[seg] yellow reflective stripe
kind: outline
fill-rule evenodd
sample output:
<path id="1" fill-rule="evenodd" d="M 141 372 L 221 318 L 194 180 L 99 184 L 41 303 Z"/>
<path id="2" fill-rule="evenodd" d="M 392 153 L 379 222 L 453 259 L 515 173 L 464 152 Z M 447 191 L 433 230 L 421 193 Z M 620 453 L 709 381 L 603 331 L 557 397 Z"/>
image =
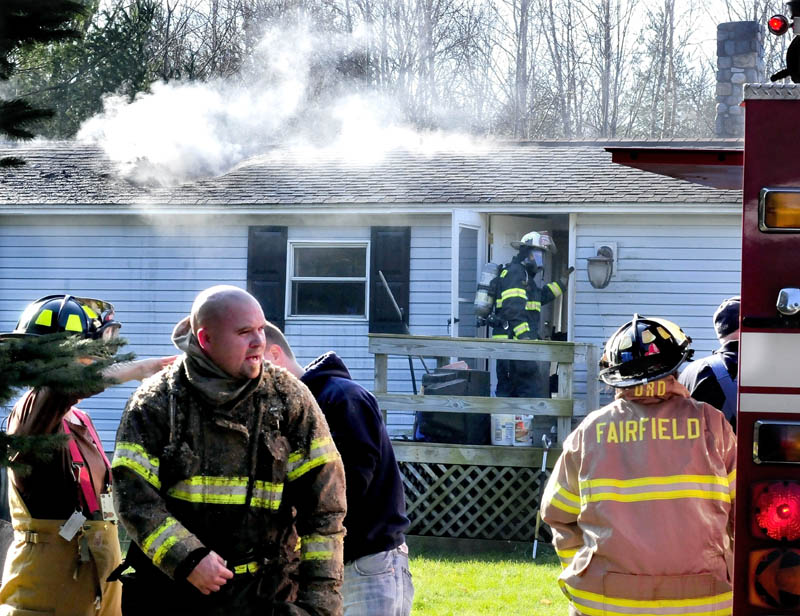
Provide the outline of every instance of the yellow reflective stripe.
<path id="1" fill-rule="evenodd" d="M 142 549 L 151 559 L 155 565 L 159 565 L 162 560 L 171 547 L 180 541 L 190 536 L 190 533 L 171 516 L 168 516 L 161 525 L 146 537 L 142 544 Z"/>
<path id="2" fill-rule="evenodd" d="M 527 294 L 525 288 L 511 288 L 502 292 L 500 298 L 501 301 L 514 297 L 519 297 L 523 299 L 527 299 Z"/>
<path id="3" fill-rule="evenodd" d="M 156 551 L 152 557 L 152 560 L 155 565 L 159 565 L 168 551 L 178 540 L 176 536 L 170 536 L 167 540 L 163 542 L 159 548 Z"/>
<path id="4" fill-rule="evenodd" d="M 200 476 L 193 476 L 175 484 L 168 489 L 167 493 L 170 497 L 189 502 L 197 503 L 218 504 L 243 505 L 246 500 L 248 477 Z"/>
<path id="5" fill-rule="evenodd" d="M 305 561 L 312 560 L 328 560 L 332 559 L 336 542 L 341 540 L 339 536 L 329 537 L 318 535 L 308 535 L 300 538 L 301 542 L 301 560 Z"/>
<path id="6" fill-rule="evenodd" d="M 503 269 L 500 274 L 500 278 L 504 278 L 507 274 L 508 270 L 507 269 Z"/>
<path id="7" fill-rule="evenodd" d="M 697 498 L 711 500 L 716 500 L 731 503 L 730 494 L 715 492 L 707 490 L 690 489 L 688 490 L 676 490 L 654 491 L 626 494 L 607 492 L 594 493 L 583 496 L 584 502 L 598 502 L 603 501 L 626 502 L 635 502 L 657 500 L 676 500 L 686 498 Z"/>
<path id="8" fill-rule="evenodd" d="M 697 498 L 730 502 L 729 483 L 728 478 L 711 475 L 676 475 L 657 477 L 644 477 L 626 480 L 608 478 L 580 481 L 582 502 L 614 501 L 619 502 L 635 502 L 647 500 L 666 500 L 688 498 Z M 646 488 L 642 491 L 636 491 L 637 488 Z M 660 487 L 666 489 L 646 489 Z"/>
<path id="9" fill-rule="evenodd" d="M 633 479 L 623 480 L 611 478 L 601 478 L 597 479 L 580 481 L 580 488 L 605 487 L 618 487 L 622 488 L 647 486 L 652 485 L 663 485 L 687 483 L 702 483 L 718 485 L 727 487 L 730 480 L 726 477 L 721 477 L 714 475 L 690 475 L 685 475 L 660 476 L 642 477 Z"/>
<path id="10" fill-rule="evenodd" d="M 97 313 L 93 311 L 90 307 L 86 305 L 82 305 L 82 307 L 85 313 L 90 319 L 94 319 L 98 318 L 98 317 Z"/>
<path id="11" fill-rule="evenodd" d="M 290 454 L 288 461 L 288 467 L 289 471 L 287 477 L 289 481 L 293 481 L 312 469 L 339 458 L 339 454 L 331 438 L 326 437 L 321 439 L 314 439 L 311 444 L 311 448 L 308 457 L 304 457 L 302 451 L 297 451 Z"/>
<path id="12" fill-rule="evenodd" d="M 251 501 L 251 506 L 264 508 L 274 510 L 278 510 L 280 506 L 282 498 L 283 484 L 279 484 L 262 481 L 256 481 L 254 487 L 253 495 Z"/>
<path id="13" fill-rule="evenodd" d="M 541 311 L 541 302 L 539 301 L 528 301 L 525 308 L 526 310 L 537 311 Z"/>
<path id="14" fill-rule="evenodd" d="M 580 497 L 566 490 L 560 483 L 556 482 L 556 493 L 566 500 L 570 501 L 576 504 L 580 504 Z"/>
<path id="15" fill-rule="evenodd" d="M 547 286 L 556 298 L 562 295 L 562 290 L 560 286 L 557 282 L 552 282 L 548 284 L 547 285 Z"/>
<path id="16" fill-rule="evenodd" d="M 497 338 L 508 339 L 508 335 L 506 334 L 495 334 L 491 336 L 493 337 L 491 338 Z"/>
<path id="17" fill-rule="evenodd" d="M 137 444 L 128 442 L 118 442 L 115 448 L 114 457 L 112 464 L 112 468 L 125 467 L 130 469 L 140 476 L 154 487 L 160 490 L 161 484 L 159 477 L 159 459 L 150 455 L 143 447 Z"/>
<path id="18" fill-rule="evenodd" d="M 259 562 L 253 561 L 248 563 L 235 566 L 232 571 L 236 574 L 254 573 L 258 571 L 260 568 Z"/>
<path id="19" fill-rule="evenodd" d="M 555 550 L 557 555 L 559 558 L 562 568 L 566 568 L 571 562 L 578 550 L 576 549 L 564 550 L 560 550 L 556 548 Z"/>
<path id="20" fill-rule="evenodd" d="M 732 592 L 722 593 L 718 595 L 698 597 L 686 599 L 668 599 L 648 600 L 630 599 L 608 596 L 593 592 L 576 589 L 568 584 L 564 584 L 570 595 L 575 598 L 598 602 L 607 607 L 609 606 L 645 609 L 660 608 L 701 607 L 728 602 L 732 599 Z M 682 616 L 689 614 L 719 614 L 730 613 L 730 606 L 721 610 L 710 611 L 678 612 Z M 644 615 L 644 613 L 625 611 L 627 612 L 610 612 L 615 613 L 637 614 Z M 581 612 L 584 607 L 581 603 Z"/>
<path id="21" fill-rule="evenodd" d="M 550 500 L 550 505 L 576 516 L 580 513 L 580 498 L 576 495 L 568 491 L 556 481 L 555 485 L 553 498 Z"/>
<path id="22" fill-rule="evenodd" d="M 497 298 L 496 303 L 496 308 L 501 308 L 502 306 L 503 301 L 501 298 Z"/>
<path id="23" fill-rule="evenodd" d="M 735 499 L 736 491 L 735 483 L 736 481 L 736 469 L 728 475 L 728 481 L 729 493 L 732 499 Z"/>
<path id="24" fill-rule="evenodd" d="M 530 331 L 530 327 L 527 322 L 523 322 L 512 329 L 516 337 L 518 337 L 523 334 Z"/>
<path id="25" fill-rule="evenodd" d="M 52 317 L 53 315 L 52 310 L 47 309 L 41 311 L 34 323 L 37 325 L 48 327 L 52 325 Z"/>
<path id="26" fill-rule="evenodd" d="M 83 330 L 82 324 L 79 316 L 75 314 L 69 314 L 65 327 L 65 331 L 73 331 L 82 332 Z"/>

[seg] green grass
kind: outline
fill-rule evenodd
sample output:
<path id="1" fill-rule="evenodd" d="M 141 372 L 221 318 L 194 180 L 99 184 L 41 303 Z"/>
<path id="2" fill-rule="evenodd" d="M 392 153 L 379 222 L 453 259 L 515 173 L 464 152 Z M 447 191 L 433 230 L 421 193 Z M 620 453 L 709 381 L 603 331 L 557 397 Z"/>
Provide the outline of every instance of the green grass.
<path id="1" fill-rule="evenodd" d="M 551 547 L 540 545 L 536 561 L 530 559 L 530 554 L 494 553 L 475 555 L 461 555 L 423 550 L 412 553 L 410 565 L 415 587 L 415 593 L 412 616 L 461 616 L 480 615 L 503 616 L 562 616 L 567 613 L 568 603 L 557 584 L 560 565 Z"/>

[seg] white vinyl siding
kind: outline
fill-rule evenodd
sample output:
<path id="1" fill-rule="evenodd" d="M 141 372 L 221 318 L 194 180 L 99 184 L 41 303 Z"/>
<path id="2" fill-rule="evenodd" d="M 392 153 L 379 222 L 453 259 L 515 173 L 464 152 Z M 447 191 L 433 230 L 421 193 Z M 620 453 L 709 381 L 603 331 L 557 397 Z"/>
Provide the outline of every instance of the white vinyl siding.
<path id="1" fill-rule="evenodd" d="M 740 215 L 598 215 L 580 214 L 577 219 L 574 337 L 577 342 L 590 342 L 601 347 L 615 330 L 631 319 L 634 312 L 647 316 L 658 316 L 674 321 L 692 338 L 696 357 L 703 357 L 719 346 L 712 325 L 713 313 L 723 299 L 740 293 L 741 219 Z M 594 289 L 588 281 L 587 258 L 595 255 L 594 245 L 598 242 L 617 242 L 617 270 L 606 289 Z M 578 395 L 585 393 L 585 370 L 579 366 L 576 382 Z"/>
<path id="2" fill-rule="evenodd" d="M 341 220 L 343 226 L 309 227 L 307 221 L 294 217 L 271 217 L 233 218 L 230 224 L 193 219 L 197 224 L 122 216 L 49 218 L 33 216 L 4 217 L 0 230 L 0 331 L 11 331 L 23 309 L 31 301 L 48 294 L 65 292 L 112 301 L 123 326 L 119 334 L 130 342 L 123 350 L 133 352 L 141 358 L 176 354 L 170 338 L 174 325 L 188 313 L 196 293 L 210 286 L 223 283 L 246 288 L 248 225 L 264 224 L 288 225 L 290 239 L 369 241 L 371 225 L 410 225 L 410 220 L 389 221 L 387 216 L 365 218 Z M 411 254 L 410 327 L 412 333 L 446 335 L 450 306 L 450 216 L 415 217 L 411 232 Z M 311 318 L 287 322 L 286 333 L 301 363 L 307 363 L 325 351 L 334 350 L 345 360 L 355 380 L 372 391 L 374 359 L 367 349 L 368 323 L 346 324 Z M 79 404 L 92 415 L 107 449 L 112 449 L 119 418 L 137 382 L 112 388 Z M 389 362 L 389 391 L 411 392 L 407 359 L 396 357 Z M 404 431 L 413 422 L 413 414 L 399 413 L 390 418 L 390 431 Z M 423 372 L 419 360 L 415 360 L 418 385 Z"/>

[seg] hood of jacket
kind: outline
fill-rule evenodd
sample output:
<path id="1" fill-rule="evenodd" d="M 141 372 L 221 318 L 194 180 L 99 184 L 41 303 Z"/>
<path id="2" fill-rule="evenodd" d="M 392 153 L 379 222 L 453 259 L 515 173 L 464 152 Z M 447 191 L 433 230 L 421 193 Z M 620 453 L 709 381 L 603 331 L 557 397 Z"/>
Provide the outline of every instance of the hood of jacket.
<path id="1" fill-rule="evenodd" d="M 204 352 L 190 326 L 190 318 L 186 317 L 175 326 L 172 335 L 173 344 L 186 355 L 184 366 L 188 381 L 195 388 L 213 405 L 225 405 L 238 399 L 250 385 L 255 386 L 261 377 L 253 379 L 235 379 L 218 367 Z"/>
<path id="2" fill-rule="evenodd" d="M 332 351 L 328 351 L 311 362 L 304 368 L 305 372 L 300 379 L 312 392 L 316 396 L 330 377 L 338 377 L 353 380 L 347 368 L 339 357 Z"/>

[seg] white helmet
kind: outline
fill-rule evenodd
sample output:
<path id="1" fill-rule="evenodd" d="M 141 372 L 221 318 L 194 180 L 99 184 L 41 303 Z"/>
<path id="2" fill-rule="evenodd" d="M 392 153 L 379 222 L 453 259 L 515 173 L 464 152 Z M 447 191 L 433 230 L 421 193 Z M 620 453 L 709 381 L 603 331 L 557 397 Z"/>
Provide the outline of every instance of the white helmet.
<path id="1" fill-rule="evenodd" d="M 511 247 L 518 250 L 524 247 L 539 248 L 549 252 L 556 253 L 556 247 L 554 242 L 548 231 L 531 231 L 523 236 L 520 241 L 511 241 Z"/>

